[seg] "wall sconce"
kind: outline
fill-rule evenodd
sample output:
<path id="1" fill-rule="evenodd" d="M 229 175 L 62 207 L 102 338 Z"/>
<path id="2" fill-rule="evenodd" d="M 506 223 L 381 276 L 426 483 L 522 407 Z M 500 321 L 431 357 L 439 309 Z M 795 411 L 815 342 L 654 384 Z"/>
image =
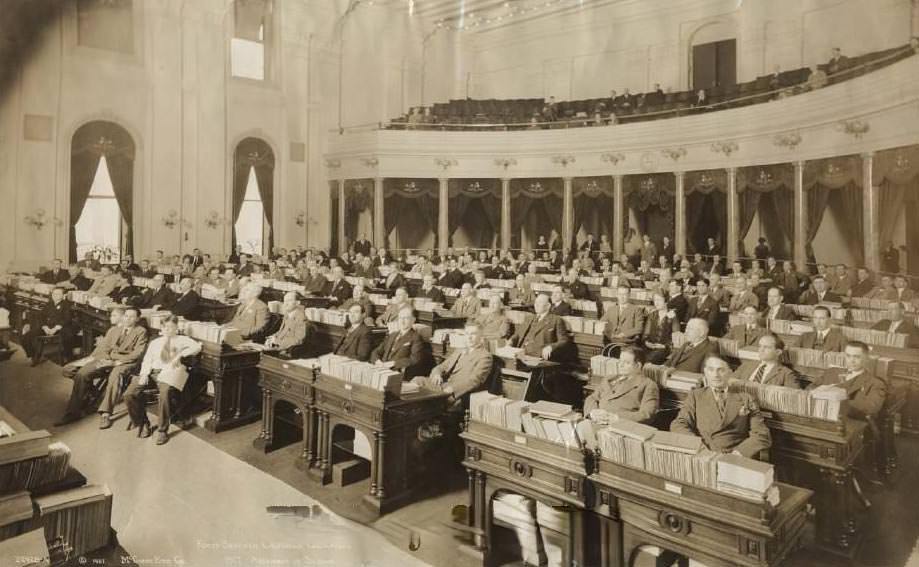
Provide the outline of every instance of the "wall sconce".
<path id="1" fill-rule="evenodd" d="M 678 161 L 681 157 L 685 157 L 687 154 L 687 150 L 681 147 L 673 149 L 673 148 L 661 150 L 661 154 L 665 157 L 667 157 L 674 161 Z"/>
<path id="2" fill-rule="evenodd" d="M 445 171 L 450 167 L 458 165 L 458 160 L 451 158 L 435 158 L 434 163 Z"/>
<path id="3" fill-rule="evenodd" d="M 802 142 L 803 139 L 799 132 L 792 132 L 788 133 L 778 134 L 773 138 L 773 144 L 777 147 L 784 147 L 793 150 Z"/>
<path id="4" fill-rule="evenodd" d="M 59 226 L 63 223 L 59 218 L 55 217 L 51 218 L 46 218 L 46 211 L 43 209 L 37 209 L 33 215 L 28 215 L 24 217 L 24 222 L 40 231 L 46 224 L 52 224 L 55 226 Z"/>
<path id="5" fill-rule="evenodd" d="M 858 119 L 854 120 L 849 120 L 840 122 L 837 128 L 840 131 L 859 139 L 870 130 L 870 125 L 868 122 Z"/>
<path id="6" fill-rule="evenodd" d="M 494 160 L 494 164 L 501 167 L 506 170 L 513 165 L 517 165 L 516 159 L 512 158 L 498 158 Z"/>
<path id="7" fill-rule="evenodd" d="M 213 209 L 204 220 L 205 226 L 210 229 L 215 229 L 219 227 L 219 226 L 228 222 L 225 218 L 221 218 L 218 212 Z"/>
<path id="8" fill-rule="evenodd" d="M 576 162 L 575 156 L 571 155 L 558 155 L 551 158 L 552 163 L 561 165 L 566 168 L 568 164 Z"/>
<path id="9" fill-rule="evenodd" d="M 336 169 L 341 167 L 341 160 L 339 159 L 326 159 L 325 162 L 326 166 L 331 169 Z"/>
<path id="10" fill-rule="evenodd" d="M 735 141 L 722 142 L 714 142 L 711 146 L 711 150 L 715 153 L 723 153 L 726 157 L 730 157 L 731 154 L 739 149 L 739 145 Z"/>
<path id="11" fill-rule="evenodd" d="M 176 210 L 173 209 L 168 211 L 167 216 L 162 218 L 162 224 L 168 228 L 173 229 L 180 221 L 178 214 Z"/>
<path id="12" fill-rule="evenodd" d="M 372 157 L 368 158 L 362 158 L 361 160 L 364 166 L 365 166 L 369 168 L 376 167 L 379 163 L 379 159 L 375 157 Z"/>
<path id="13" fill-rule="evenodd" d="M 610 163 L 613 165 L 617 165 L 620 162 L 625 160 L 625 156 L 620 153 L 604 153 L 600 156 L 602 161 Z"/>
<path id="14" fill-rule="evenodd" d="M 306 224 L 306 215 L 305 211 L 301 210 L 297 214 L 295 218 L 295 222 L 298 227 L 304 227 Z"/>

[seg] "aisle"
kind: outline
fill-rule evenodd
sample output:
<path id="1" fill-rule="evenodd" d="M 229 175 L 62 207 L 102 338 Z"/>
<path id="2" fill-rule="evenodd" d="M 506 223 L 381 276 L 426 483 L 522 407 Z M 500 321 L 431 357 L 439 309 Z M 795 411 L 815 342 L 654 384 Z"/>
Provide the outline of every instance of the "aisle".
<path id="1" fill-rule="evenodd" d="M 312 565 L 359 566 L 407 566 L 424 564 L 391 544 L 380 533 L 335 515 L 323 508 L 317 520 L 268 515 L 266 505 L 312 505 L 318 502 L 282 482 L 187 433 L 174 434 L 165 446 L 156 446 L 152 439 L 138 439 L 133 431 L 125 431 L 126 416 L 116 420 L 112 428 L 103 432 L 97 428 L 97 420 L 91 417 L 51 432 L 73 450 L 73 464 L 93 483 L 107 483 L 114 495 L 113 527 L 117 530 L 120 544 L 133 555 L 138 564 L 183 565 L 190 567 L 258 566 L 289 567 Z M 12 360 L 0 365 L 0 402 L 32 428 L 48 428 L 64 406 L 70 382 L 60 377 L 59 368 L 51 362 L 31 369 L 20 352 Z"/>

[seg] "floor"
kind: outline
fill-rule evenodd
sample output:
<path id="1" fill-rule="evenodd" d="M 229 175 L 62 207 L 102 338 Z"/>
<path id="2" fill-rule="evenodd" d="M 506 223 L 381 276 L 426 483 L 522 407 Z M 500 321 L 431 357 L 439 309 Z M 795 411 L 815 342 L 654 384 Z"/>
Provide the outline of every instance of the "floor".
<path id="1" fill-rule="evenodd" d="M 444 565 L 470 567 L 481 565 L 481 559 L 458 544 L 462 534 L 450 526 L 451 509 L 467 502 L 462 470 L 441 476 L 428 490 L 428 498 L 375 520 L 361 503 L 361 496 L 368 489 L 366 480 L 343 488 L 332 485 L 320 487 L 292 465 L 299 450 L 296 443 L 266 454 L 251 446 L 261 425 L 253 424 L 216 435 L 200 428 L 174 433 L 166 445 L 157 447 L 151 439 L 142 440 L 125 430 L 126 417 L 119 418 L 110 430 L 100 431 L 92 417 L 56 431 L 52 425 L 62 410 L 72 382 L 61 378 L 59 368 L 50 361 L 31 369 L 20 352 L 0 366 L 0 402 L 33 429 L 47 428 L 73 449 L 75 465 L 94 483 L 107 483 L 115 494 L 113 521 L 120 543 L 140 565 L 155 560 L 188 567 L 233 566 L 379 565 Z M 893 489 L 868 488 L 873 505 L 866 519 L 866 536 L 854 565 L 872 567 L 919 566 L 919 500 L 914 489 L 919 485 L 919 438 L 899 438 L 900 475 Z M 805 549 L 786 564 L 795 567 L 826 567 L 848 564 L 835 556 Z M 267 514 L 266 505 L 311 505 L 322 502 L 319 518 L 303 519 Z"/>

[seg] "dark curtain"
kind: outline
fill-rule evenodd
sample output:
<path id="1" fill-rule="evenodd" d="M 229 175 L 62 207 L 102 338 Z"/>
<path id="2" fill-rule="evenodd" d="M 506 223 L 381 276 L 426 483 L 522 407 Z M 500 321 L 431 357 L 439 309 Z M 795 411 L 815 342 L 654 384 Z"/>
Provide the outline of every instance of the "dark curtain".
<path id="1" fill-rule="evenodd" d="M 264 214 L 268 227 L 268 252 L 274 250 L 273 229 L 273 178 L 274 162 L 273 157 L 270 161 L 261 163 L 255 166 L 255 173 L 258 186 L 259 194 L 263 204 Z"/>
<path id="2" fill-rule="evenodd" d="M 118 203 L 124 221 L 127 226 L 127 230 L 123 240 L 123 253 L 133 255 L 133 156 L 127 156 L 119 153 L 107 156 L 108 167 L 114 194 Z"/>
<path id="3" fill-rule="evenodd" d="M 472 200 L 473 199 L 461 193 L 456 195 L 450 195 L 448 219 L 448 244 L 452 246 L 453 236 L 462 224 L 467 210 Z"/>
<path id="4" fill-rule="evenodd" d="M 338 229 L 339 219 L 339 196 L 338 187 L 336 182 L 330 182 L 330 225 L 331 229 L 330 246 L 330 253 L 333 255 L 339 255 Z M 233 250 L 235 251 L 235 229 L 233 240 L 234 246 Z M 238 211 L 234 210 L 234 214 L 238 218 Z M 234 207 L 236 202 L 234 193 Z M 235 193 L 235 180 L 234 182 L 234 191 Z M 240 197 L 239 201 L 241 204 L 242 200 Z"/>
<path id="5" fill-rule="evenodd" d="M 493 233 L 500 238 L 501 228 L 501 217 L 502 213 L 501 208 L 501 198 L 490 195 L 481 199 L 481 203 L 485 212 L 485 214 L 492 228 Z"/>
<path id="6" fill-rule="evenodd" d="M 594 196 L 583 194 L 573 198 L 574 220 L 574 236 L 583 227 L 587 233 L 594 234 L 599 242 L 600 234 L 611 234 L 613 199 L 602 194 Z"/>
<path id="7" fill-rule="evenodd" d="M 387 242 L 387 248 L 391 248 L 388 242 L 389 236 L 396 226 L 401 215 L 404 203 L 407 199 L 397 194 L 392 195 L 384 198 L 384 213 L 383 217 L 385 234 L 385 239 Z"/>
<path id="8" fill-rule="evenodd" d="M 794 192 L 783 187 L 772 191 L 770 195 L 772 202 L 775 219 L 778 223 L 778 227 L 788 242 L 794 242 Z"/>
<path id="9" fill-rule="evenodd" d="M 816 258 L 813 249 L 812 244 L 817 234 L 827 208 L 829 195 L 829 189 L 820 184 L 814 184 L 806 193 L 807 232 L 805 236 L 805 250 L 808 258 Z"/>
<path id="10" fill-rule="evenodd" d="M 844 188 L 837 190 L 838 199 L 834 199 L 837 218 L 841 219 L 840 225 L 847 244 L 853 257 L 858 265 L 864 263 L 863 197 L 861 188 L 857 184 L 852 183 Z"/>
<path id="11" fill-rule="evenodd" d="M 76 226 L 86 204 L 100 159 L 99 155 L 87 151 L 79 154 L 73 153 L 71 160 L 70 216 L 69 229 L 70 233 L 69 246 L 69 257 L 71 264 L 80 260 L 77 256 Z"/>
<path id="12" fill-rule="evenodd" d="M 438 213 L 438 197 L 427 194 L 409 197 L 397 192 L 384 197 L 384 213 L 383 218 L 386 235 L 386 248 L 397 248 L 389 237 L 394 229 L 404 223 L 417 225 L 419 218 L 434 235 L 436 248 Z M 407 242 L 402 240 L 400 235 L 399 247 L 404 248 L 416 247 L 412 238 Z M 419 234 L 424 231 L 417 231 Z"/>
<path id="13" fill-rule="evenodd" d="M 360 183 L 352 184 L 349 180 L 345 187 L 346 210 L 345 217 L 345 234 L 348 241 L 352 243 L 356 241 L 359 237 L 358 230 L 359 218 L 362 213 L 366 211 L 370 211 L 372 221 L 374 215 L 373 190 L 368 188 Z"/>
<path id="14" fill-rule="evenodd" d="M 562 232 L 563 216 L 563 199 L 564 198 L 549 194 L 541 200 L 545 208 L 547 216 L 550 222 L 550 226 L 557 234 L 559 239 L 563 238 Z"/>
<path id="15" fill-rule="evenodd" d="M 739 213 L 740 213 L 738 238 L 740 242 L 738 244 L 739 249 L 743 249 L 743 243 L 751 227 L 756 214 L 759 209 L 761 192 L 753 190 L 748 190 L 738 194 L 739 204 Z"/>
<path id="16" fill-rule="evenodd" d="M 700 249 L 697 242 L 699 235 L 698 226 L 699 222 L 708 203 L 709 195 L 697 192 L 686 196 L 686 223 L 688 240 L 688 244 L 694 251 Z"/>
<path id="17" fill-rule="evenodd" d="M 906 185 L 895 183 L 889 180 L 884 180 L 879 187 L 879 206 L 880 242 L 882 247 L 886 246 L 887 242 L 892 240 L 893 233 L 898 219 L 903 210 L 908 186 Z M 915 179 L 912 185 L 915 186 L 919 179 Z"/>
<path id="18" fill-rule="evenodd" d="M 234 158 L 234 168 L 232 194 L 232 223 L 231 234 L 231 252 L 236 251 L 237 242 L 235 226 L 239 218 L 244 200 L 249 173 L 251 167 L 248 163 L 244 163 L 238 154 Z M 335 190 L 337 197 L 337 187 Z M 337 212 L 335 218 L 338 219 Z M 337 229 L 335 233 L 337 237 Z"/>
<path id="19" fill-rule="evenodd" d="M 233 199 L 232 205 L 233 217 L 232 246 L 234 251 L 237 244 L 235 230 L 235 225 L 239 218 L 245 195 L 250 168 L 254 168 L 259 194 L 264 210 L 264 215 L 268 225 L 268 250 L 273 250 L 273 173 L 275 165 L 274 153 L 268 144 L 263 140 L 249 137 L 242 140 L 237 146 L 234 153 Z"/>
<path id="20" fill-rule="evenodd" d="M 537 200 L 522 194 L 511 200 L 511 223 L 512 245 L 517 248 L 522 248 L 521 233 L 523 227 L 529 215 L 530 209 Z M 548 233 L 545 235 L 548 240 Z"/>

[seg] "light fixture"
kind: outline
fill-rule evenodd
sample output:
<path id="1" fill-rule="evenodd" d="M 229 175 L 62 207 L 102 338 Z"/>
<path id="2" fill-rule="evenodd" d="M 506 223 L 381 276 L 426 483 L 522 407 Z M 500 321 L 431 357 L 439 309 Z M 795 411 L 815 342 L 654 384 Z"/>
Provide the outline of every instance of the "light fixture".
<path id="1" fill-rule="evenodd" d="M 46 217 L 46 210 L 39 208 L 31 215 L 24 216 L 24 222 L 40 231 L 46 224 L 52 224 L 55 226 L 59 226 L 63 223 L 59 218 L 55 217 L 49 218 Z"/>

